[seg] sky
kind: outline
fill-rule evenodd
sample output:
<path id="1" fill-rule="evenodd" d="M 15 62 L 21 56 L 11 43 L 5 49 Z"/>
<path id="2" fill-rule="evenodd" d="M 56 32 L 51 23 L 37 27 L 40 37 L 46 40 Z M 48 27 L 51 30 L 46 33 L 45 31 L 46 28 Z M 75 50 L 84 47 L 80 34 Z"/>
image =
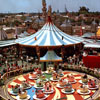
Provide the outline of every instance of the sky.
<path id="1" fill-rule="evenodd" d="M 42 0 L 0 0 L 0 13 L 6 13 L 10 12 L 10 13 L 25 12 L 30 12 L 28 13 L 33 12 L 41 12 L 42 6 Z M 46 0 L 47 5 L 47 9 L 50 4 L 52 6 L 52 10 L 55 11 L 59 10 L 61 12 L 65 11 L 65 5 L 66 7 L 68 10 L 69 11 L 78 11 L 81 6 L 84 6 L 90 9 L 89 11 L 100 11 L 100 0 Z"/>

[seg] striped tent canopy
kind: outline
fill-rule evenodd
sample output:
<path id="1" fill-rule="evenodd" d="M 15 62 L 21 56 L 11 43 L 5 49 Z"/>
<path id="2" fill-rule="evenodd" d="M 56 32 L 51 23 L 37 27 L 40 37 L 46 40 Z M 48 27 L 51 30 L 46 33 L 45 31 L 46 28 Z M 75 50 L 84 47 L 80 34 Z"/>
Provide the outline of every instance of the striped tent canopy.
<path id="1" fill-rule="evenodd" d="M 21 39 L 17 39 L 16 42 L 17 43 L 22 44 L 20 45 L 31 46 L 57 46 L 68 45 L 72 45 L 79 44 L 81 41 L 82 43 L 82 41 L 71 36 L 63 32 L 55 26 L 52 22 L 50 17 L 48 17 L 48 19 L 47 23 L 43 26 L 41 30 L 40 30 L 34 34 L 25 38 Z"/>

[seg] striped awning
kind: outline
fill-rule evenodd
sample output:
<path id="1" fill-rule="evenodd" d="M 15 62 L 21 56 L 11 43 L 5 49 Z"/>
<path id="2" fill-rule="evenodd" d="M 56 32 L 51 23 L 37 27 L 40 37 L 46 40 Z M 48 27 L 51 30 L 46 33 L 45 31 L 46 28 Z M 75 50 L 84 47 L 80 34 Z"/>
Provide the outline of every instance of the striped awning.
<path id="1" fill-rule="evenodd" d="M 8 46 L 15 45 L 15 43 L 16 45 L 15 40 L 7 40 L 3 41 L 0 41 L 0 48 Z"/>
<path id="2" fill-rule="evenodd" d="M 53 46 L 68 45 L 77 44 L 81 42 L 82 42 L 82 41 L 67 34 L 63 32 L 59 29 L 51 22 L 48 22 L 42 27 L 43 28 L 34 34 L 25 38 L 19 39 L 16 40 L 16 43 L 18 43 L 22 45 L 34 46 L 38 46 L 36 45 L 41 46 Z"/>
<path id="3" fill-rule="evenodd" d="M 62 61 L 62 58 L 57 55 L 54 51 L 47 51 L 47 53 L 42 57 L 40 57 L 40 62 L 44 62 L 45 60 L 45 62 L 52 61 Z"/>
<path id="4" fill-rule="evenodd" d="M 88 43 L 84 45 L 84 48 L 100 48 L 100 43 Z"/>

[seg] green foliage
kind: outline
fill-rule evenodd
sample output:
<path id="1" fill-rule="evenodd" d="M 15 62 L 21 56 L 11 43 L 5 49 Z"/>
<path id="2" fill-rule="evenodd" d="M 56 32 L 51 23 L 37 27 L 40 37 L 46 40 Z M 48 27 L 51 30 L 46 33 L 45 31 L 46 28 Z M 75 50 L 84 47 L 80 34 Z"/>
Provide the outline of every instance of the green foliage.
<path id="1" fill-rule="evenodd" d="M 79 16 L 79 12 L 71 12 L 71 15 L 74 16 Z"/>
<path id="2" fill-rule="evenodd" d="M 6 22 L 2 24 L 5 25 L 8 27 L 10 26 L 10 22 Z"/>
<path id="3" fill-rule="evenodd" d="M 0 14 L 0 17 L 5 17 L 5 15 L 4 14 Z"/>
<path id="4" fill-rule="evenodd" d="M 23 17 L 22 15 L 21 20 L 25 21 L 26 17 L 24 15 Z"/>
<path id="5" fill-rule="evenodd" d="M 85 14 L 89 13 L 89 8 L 84 7 L 86 6 L 81 6 L 83 7 L 80 7 L 79 12 L 81 14 Z"/>
<path id="6" fill-rule="evenodd" d="M 99 19 L 95 19 L 95 21 L 98 25 L 100 20 L 100 19 L 98 18 Z"/>
<path id="7" fill-rule="evenodd" d="M 21 25 L 21 22 L 17 20 L 16 20 L 13 22 L 12 23 L 13 26 L 17 25 Z"/>
<path id="8" fill-rule="evenodd" d="M 70 20 L 73 24 L 75 21 L 74 19 L 70 19 Z"/>
<path id="9" fill-rule="evenodd" d="M 90 19 L 84 21 L 86 25 L 90 25 L 92 23 L 92 19 L 88 18 Z"/>

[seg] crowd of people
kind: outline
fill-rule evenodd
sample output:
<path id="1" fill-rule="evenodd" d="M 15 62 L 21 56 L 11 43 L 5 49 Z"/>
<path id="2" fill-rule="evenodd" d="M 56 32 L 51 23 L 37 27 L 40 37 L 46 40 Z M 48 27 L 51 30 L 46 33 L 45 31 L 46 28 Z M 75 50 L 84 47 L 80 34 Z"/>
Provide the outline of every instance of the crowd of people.
<path id="1" fill-rule="evenodd" d="M 79 65 L 80 63 L 81 60 L 82 62 L 82 55 L 79 54 L 77 55 L 74 54 L 73 56 L 69 56 L 67 59 L 68 64 L 70 64 Z"/>

